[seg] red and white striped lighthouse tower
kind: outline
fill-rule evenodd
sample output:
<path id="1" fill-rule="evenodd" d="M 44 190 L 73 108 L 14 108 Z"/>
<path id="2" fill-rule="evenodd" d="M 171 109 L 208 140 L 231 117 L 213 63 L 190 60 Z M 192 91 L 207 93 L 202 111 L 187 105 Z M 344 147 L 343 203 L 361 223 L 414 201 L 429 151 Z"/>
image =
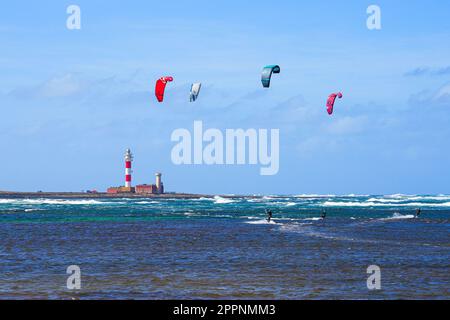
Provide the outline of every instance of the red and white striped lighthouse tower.
<path id="1" fill-rule="evenodd" d="M 125 187 L 130 188 L 131 188 L 131 184 L 132 178 L 131 174 L 132 172 L 132 166 L 133 156 L 130 149 L 127 149 L 125 155 Z"/>

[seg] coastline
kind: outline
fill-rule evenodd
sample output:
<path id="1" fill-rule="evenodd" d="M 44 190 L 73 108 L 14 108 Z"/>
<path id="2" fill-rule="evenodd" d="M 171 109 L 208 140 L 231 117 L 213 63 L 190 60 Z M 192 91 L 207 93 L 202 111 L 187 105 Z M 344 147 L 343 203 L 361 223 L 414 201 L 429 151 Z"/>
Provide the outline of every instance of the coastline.
<path id="1" fill-rule="evenodd" d="M 154 194 L 138 194 L 128 193 L 110 194 L 101 192 L 95 193 L 69 192 L 22 192 L 0 191 L 0 197 L 17 198 L 58 198 L 62 199 L 81 198 L 110 198 L 114 199 L 123 198 L 138 198 L 149 199 L 147 198 L 156 199 L 191 199 L 210 198 L 214 198 L 214 195 L 193 194 L 185 193 L 176 193 Z M 232 196 L 222 196 L 230 198 Z"/>
<path id="2" fill-rule="evenodd" d="M 287 197 L 294 197 L 300 199 L 320 199 L 329 198 L 330 195 L 306 194 L 297 195 L 281 194 L 276 195 L 274 194 L 202 194 L 182 192 L 169 192 L 161 194 L 149 194 L 127 193 L 116 193 L 98 192 L 94 193 L 80 192 L 73 192 L 69 191 L 65 192 L 57 191 L 34 192 L 28 191 L 4 191 L 0 190 L 0 197 L 15 198 L 50 198 L 71 199 L 78 198 L 93 199 L 98 198 L 121 199 L 125 198 L 136 199 L 199 199 L 203 198 L 212 199 L 215 197 L 219 197 L 227 199 L 261 199 L 266 197 L 274 199 L 279 199 Z M 335 197 L 335 194 L 330 196 Z"/>
<path id="3" fill-rule="evenodd" d="M 294 197 L 300 199 L 320 199 L 329 198 L 331 195 L 322 195 L 310 194 L 295 195 L 253 194 L 204 194 L 169 192 L 161 194 L 148 194 L 126 193 L 122 193 L 112 194 L 104 192 L 89 193 L 85 192 L 41 192 L 1 191 L 0 189 L 0 197 L 15 198 L 58 198 L 62 199 L 81 198 L 93 199 L 97 198 L 124 199 L 122 198 L 139 199 L 197 199 L 206 198 L 211 199 L 218 197 L 229 199 L 261 199 L 266 197 L 274 199 L 281 199 L 287 197 Z"/>

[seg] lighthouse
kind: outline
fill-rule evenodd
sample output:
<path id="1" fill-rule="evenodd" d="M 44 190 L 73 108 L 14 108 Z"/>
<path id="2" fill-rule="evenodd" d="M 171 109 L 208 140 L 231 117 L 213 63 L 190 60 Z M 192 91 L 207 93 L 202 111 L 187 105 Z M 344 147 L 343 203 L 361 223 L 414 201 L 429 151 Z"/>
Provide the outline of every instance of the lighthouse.
<path id="1" fill-rule="evenodd" d="M 110 187 L 106 190 L 108 194 L 135 194 L 133 193 L 142 194 L 164 194 L 164 185 L 162 181 L 162 174 L 158 172 L 155 174 L 156 178 L 156 184 L 147 185 L 149 184 L 137 185 L 136 187 L 132 187 L 132 169 L 133 155 L 130 149 L 127 149 L 124 156 L 125 162 L 125 185 L 118 187 Z"/>
<path id="2" fill-rule="evenodd" d="M 125 187 L 127 188 L 131 188 L 132 176 L 131 177 L 132 170 L 132 166 L 133 156 L 130 149 L 127 149 L 125 155 Z"/>

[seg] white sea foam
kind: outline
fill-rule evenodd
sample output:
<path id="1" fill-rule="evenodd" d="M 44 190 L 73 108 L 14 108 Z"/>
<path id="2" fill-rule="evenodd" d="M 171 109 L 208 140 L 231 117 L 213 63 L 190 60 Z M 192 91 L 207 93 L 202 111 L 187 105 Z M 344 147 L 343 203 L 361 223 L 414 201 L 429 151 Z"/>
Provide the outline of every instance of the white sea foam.
<path id="1" fill-rule="evenodd" d="M 428 200 L 437 201 L 443 201 L 450 200 L 450 196 L 446 195 L 438 195 L 436 196 L 415 196 L 407 199 L 411 201 L 430 201 Z"/>
<path id="2" fill-rule="evenodd" d="M 275 202 L 271 202 L 270 205 L 273 206 L 282 206 L 289 207 L 297 205 L 299 203 L 293 202 L 287 202 L 281 201 L 277 201 Z"/>
<path id="3" fill-rule="evenodd" d="M 196 199 L 192 199 L 192 201 L 212 201 L 213 199 L 214 198 L 210 198 L 203 197 Z"/>
<path id="4" fill-rule="evenodd" d="M 291 218 L 277 217 L 277 220 L 280 221 L 302 221 L 305 219 L 301 218 Z"/>
<path id="5" fill-rule="evenodd" d="M 294 202 L 289 202 L 284 204 L 286 205 L 284 206 L 289 207 L 294 206 L 298 204 Z"/>
<path id="6" fill-rule="evenodd" d="M 377 198 L 371 198 L 366 201 L 368 202 L 373 202 L 390 203 L 398 203 L 403 202 L 407 199 L 395 199 Z"/>
<path id="7" fill-rule="evenodd" d="M 298 198 L 330 198 L 337 197 L 336 195 L 332 194 L 327 195 L 313 194 L 302 194 L 298 195 L 294 195 L 293 197 Z"/>
<path id="8" fill-rule="evenodd" d="M 353 202 L 331 201 L 327 201 L 322 205 L 330 207 L 361 207 L 380 206 L 385 206 L 385 204 L 378 203 L 372 202 Z"/>
<path id="9" fill-rule="evenodd" d="M 439 194 L 437 195 L 416 195 L 396 194 L 392 194 L 394 195 L 374 196 L 367 201 L 374 201 L 372 200 L 384 202 L 385 201 L 399 202 L 406 201 L 443 201 L 450 200 L 450 195 Z"/>
<path id="10" fill-rule="evenodd" d="M 375 202 L 392 203 L 396 203 L 412 201 L 446 201 L 450 200 L 450 196 L 442 195 L 438 195 L 436 196 L 396 196 L 374 197 L 367 200 L 369 202 Z"/>
<path id="11" fill-rule="evenodd" d="M 394 202 L 377 202 L 373 201 L 357 202 L 327 201 L 322 205 L 330 207 L 450 207 L 450 202 L 438 203 L 411 202 L 402 203 Z"/>
<path id="12" fill-rule="evenodd" d="M 319 221 L 324 219 L 320 217 L 314 217 L 312 218 L 306 218 L 302 220 L 309 221 Z"/>
<path id="13" fill-rule="evenodd" d="M 413 195 L 399 194 L 401 193 L 397 194 L 387 195 L 385 195 L 385 197 L 392 198 L 399 198 L 412 197 L 416 195 Z"/>
<path id="14" fill-rule="evenodd" d="M 413 219 L 416 217 L 413 215 L 402 215 L 399 213 L 394 213 L 392 217 L 380 219 L 381 220 L 394 220 L 409 219 Z"/>
<path id="15" fill-rule="evenodd" d="M 215 196 L 214 199 L 214 203 L 219 204 L 227 204 L 235 202 L 234 200 L 226 198 L 223 198 L 219 196 Z"/>
<path id="16" fill-rule="evenodd" d="M 158 204 L 161 202 L 155 201 L 138 201 L 140 202 L 136 202 L 136 204 Z"/>
<path id="17" fill-rule="evenodd" d="M 199 214 L 194 212 L 187 212 L 183 213 L 185 216 L 199 216 Z"/>
<path id="18" fill-rule="evenodd" d="M 249 224 L 255 225 L 268 224 L 278 224 L 273 220 L 272 219 L 269 223 L 267 220 L 263 219 L 264 220 L 249 221 L 244 223 Z"/>

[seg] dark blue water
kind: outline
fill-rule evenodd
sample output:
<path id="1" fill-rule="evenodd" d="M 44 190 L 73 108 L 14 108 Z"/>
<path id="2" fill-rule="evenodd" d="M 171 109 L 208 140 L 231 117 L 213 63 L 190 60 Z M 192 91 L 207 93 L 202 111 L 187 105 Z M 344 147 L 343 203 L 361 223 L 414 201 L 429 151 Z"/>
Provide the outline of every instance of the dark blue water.
<path id="1" fill-rule="evenodd" d="M 100 199 L 0 199 L 0 299 L 32 298 L 57 299 L 219 299 L 428 299 L 449 299 L 450 266 L 450 196 L 393 196 L 306 196 L 215 199 L 184 200 Z M 77 264 L 81 270 L 81 290 L 73 291 L 66 288 L 66 268 Z M 371 291 L 366 286 L 368 265 L 378 265 L 381 270 L 381 290 Z M 274 222 L 266 223 L 264 208 L 273 209 Z M 422 215 L 415 219 L 414 214 L 417 207 L 422 207 Z M 319 219 L 322 209 L 327 211 L 327 219 Z"/>

